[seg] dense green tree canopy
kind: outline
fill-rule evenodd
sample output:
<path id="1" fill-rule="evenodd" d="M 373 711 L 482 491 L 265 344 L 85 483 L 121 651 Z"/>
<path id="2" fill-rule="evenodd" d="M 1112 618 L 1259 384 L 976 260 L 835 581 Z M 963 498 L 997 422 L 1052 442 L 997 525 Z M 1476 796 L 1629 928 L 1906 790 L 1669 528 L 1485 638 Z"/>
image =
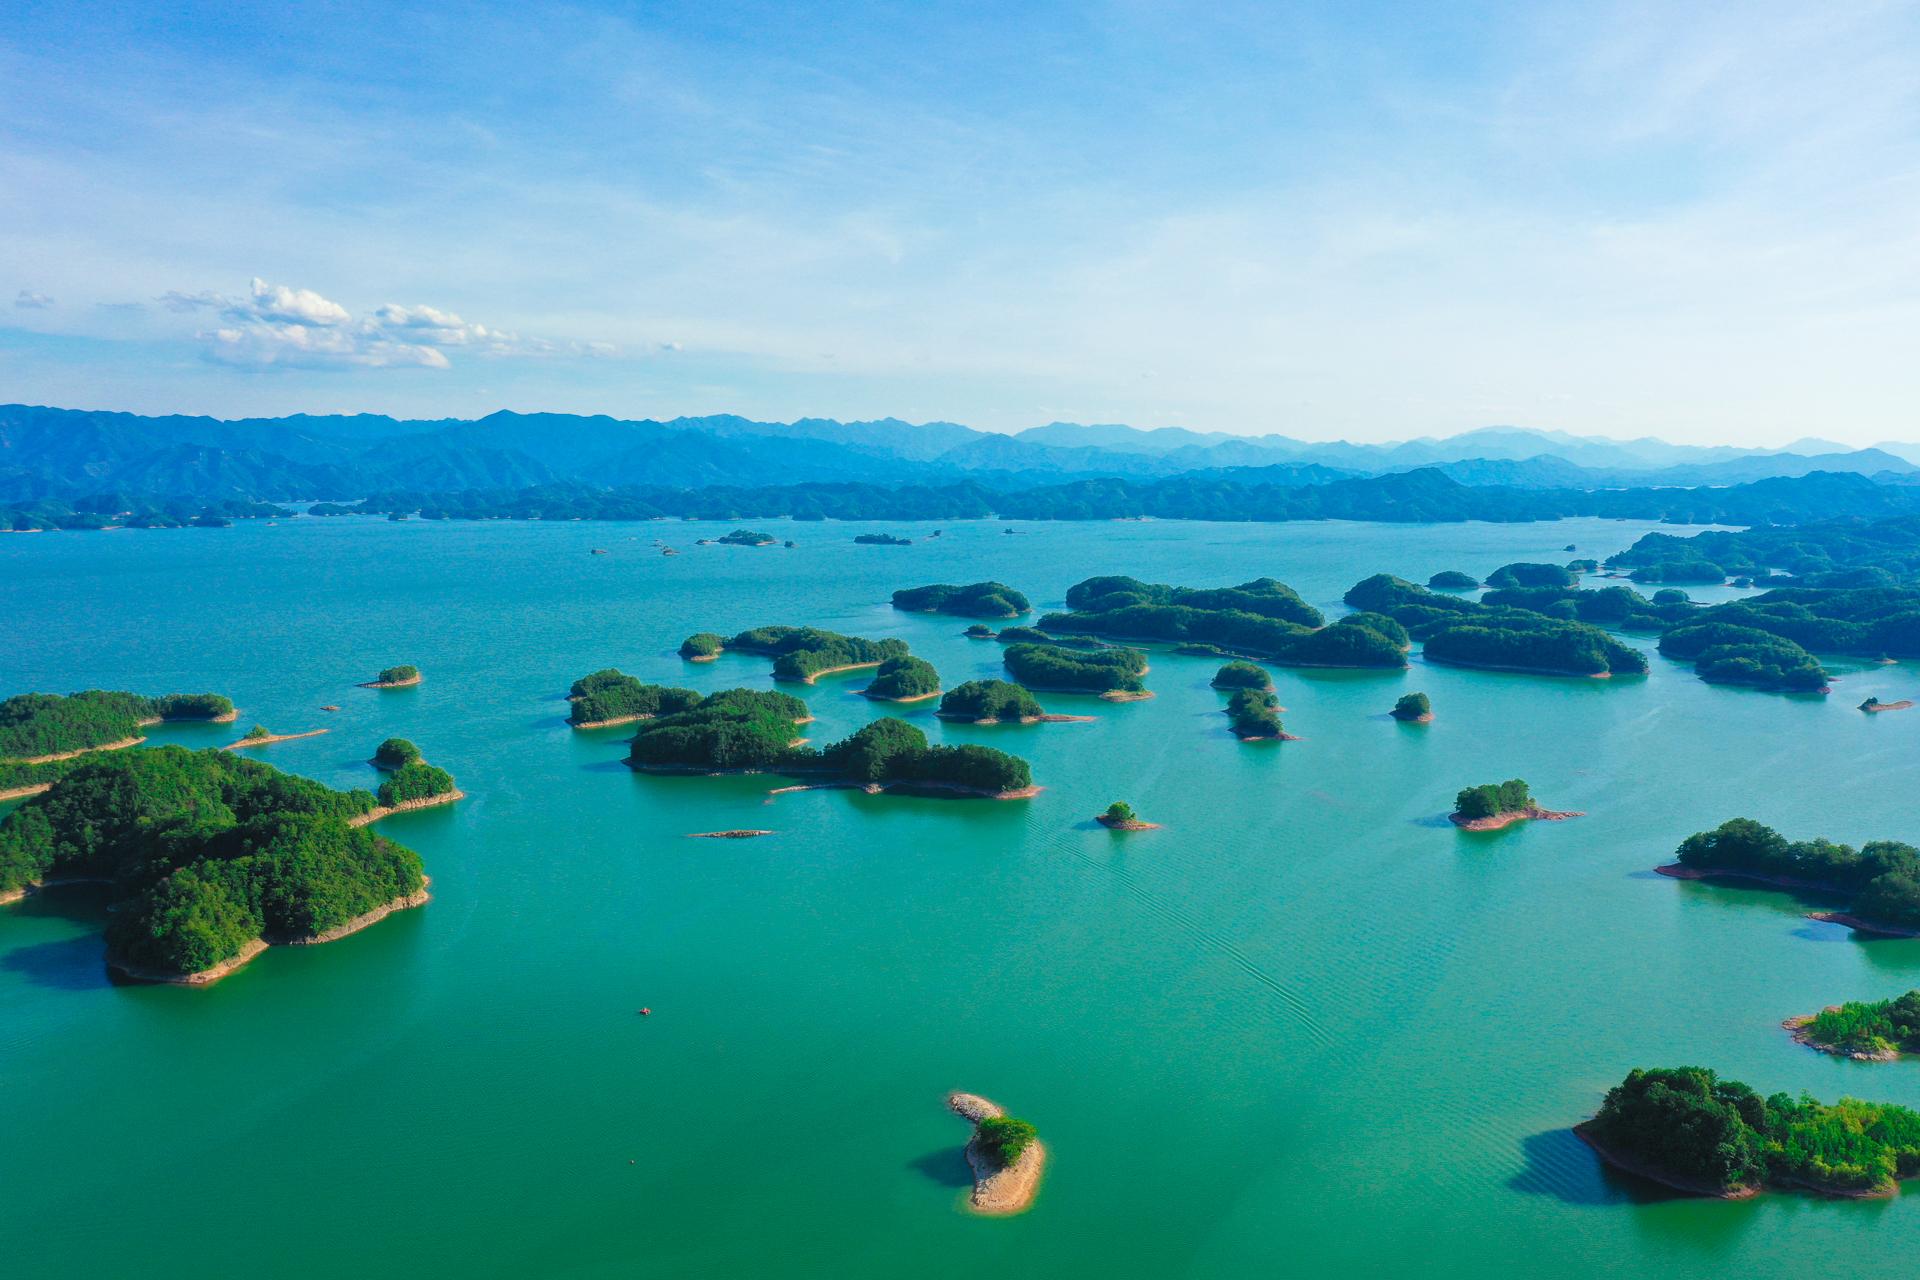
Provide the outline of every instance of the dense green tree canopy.
<path id="1" fill-rule="evenodd" d="M 1511 779 L 1499 784 L 1483 784 L 1461 790 L 1456 796 L 1455 815 L 1468 820 L 1486 819 L 1504 814 L 1525 812 L 1534 804 L 1529 785 L 1522 779 Z"/>
<path id="2" fill-rule="evenodd" d="M 1398 699 L 1390 714 L 1397 720 L 1414 721 L 1432 715 L 1430 698 L 1423 692 L 1415 692 L 1403 695 Z"/>
<path id="3" fill-rule="evenodd" d="M 1020 683 L 1030 688 L 1099 693 L 1112 691 L 1137 692 L 1145 689 L 1141 675 L 1147 668 L 1146 656 L 1138 650 L 1119 648 L 1077 651 L 1050 645 L 1014 644 L 1005 649 L 1003 663 Z"/>
<path id="4" fill-rule="evenodd" d="M 418 855 L 347 821 L 373 807 L 374 797 L 363 791 L 339 792 L 228 752 L 165 747 L 95 756 L 0 822 L 0 889 L 16 888 L 52 876 L 103 878 L 113 883 L 116 905 L 108 936 L 110 957 L 125 964 L 174 973 L 195 972 L 233 957 L 256 938 L 303 936 L 330 929 L 422 887 Z"/>
<path id="5" fill-rule="evenodd" d="M 646 683 L 613 669 L 606 669 L 574 681 L 569 721 L 577 726 L 685 711 L 698 704 L 703 696 L 694 691 Z"/>
<path id="6" fill-rule="evenodd" d="M 901 700 L 925 697 L 940 691 L 940 678 L 932 664 L 911 655 L 888 658 L 878 668 L 872 681 L 864 692 L 871 698 L 889 700 Z"/>
<path id="7" fill-rule="evenodd" d="M 1478 579 L 1459 571 L 1447 570 L 1432 575 L 1426 585 L 1432 590 L 1469 591 L 1479 588 L 1482 584 Z"/>
<path id="8" fill-rule="evenodd" d="M 993 720 L 1006 723 L 1037 718 L 1045 713 L 1037 699 L 1021 685 L 1003 680 L 990 679 L 966 682 L 946 692 L 937 713 L 944 717 L 968 721 Z"/>
<path id="9" fill-rule="evenodd" d="M 1011 618 L 1029 612 L 1031 606 L 1023 594 L 998 581 L 985 581 L 964 585 L 937 584 L 894 591 L 892 597 L 893 608 L 907 611 L 943 613 L 966 617 L 993 618 Z"/>
<path id="10" fill-rule="evenodd" d="M 140 725 L 158 720 L 208 719 L 232 713 L 232 702 L 218 694 L 172 694 L 157 698 L 116 691 L 90 690 L 66 696 L 33 693 L 14 696 L 0 702 L 0 761 L 18 760 L 85 750 L 139 736 Z"/>
<path id="11" fill-rule="evenodd" d="M 1226 689 L 1242 688 L 1265 689 L 1271 688 L 1271 678 L 1265 670 L 1256 664 L 1242 660 L 1229 662 L 1220 667 L 1211 681 L 1212 687 Z"/>
<path id="12" fill-rule="evenodd" d="M 1872 841 L 1857 849 L 1822 838 L 1789 842 L 1775 830 L 1751 819 L 1735 818 L 1712 830 L 1692 834 L 1677 847 L 1675 861 L 1698 872 L 1727 872 L 1788 881 L 1853 897 L 1850 913 L 1863 920 L 1905 930 L 1920 929 L 1920 850 L 1899 841 Z"/>
<path id="13" fill-rule="evenodd" d="M 1242 688 L 1231 693 L 1226 710 L 1232 731 L 1241 739 L 1276 738 L 1283 736 L 1282 724 L 1279 716 L 1277 698 L 1271 691 Z"/>

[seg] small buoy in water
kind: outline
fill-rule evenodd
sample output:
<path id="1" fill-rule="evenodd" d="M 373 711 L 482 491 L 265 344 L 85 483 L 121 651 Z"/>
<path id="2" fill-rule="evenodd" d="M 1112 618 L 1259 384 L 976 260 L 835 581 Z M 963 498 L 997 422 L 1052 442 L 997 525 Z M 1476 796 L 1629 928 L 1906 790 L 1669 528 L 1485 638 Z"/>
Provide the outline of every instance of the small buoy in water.
<path id="1" fill-rule="evenodd" d="M 649 1016 L 651 1012 L 650 1007 L 643 1007 L 638 1011 L 641 1016 Z"/>

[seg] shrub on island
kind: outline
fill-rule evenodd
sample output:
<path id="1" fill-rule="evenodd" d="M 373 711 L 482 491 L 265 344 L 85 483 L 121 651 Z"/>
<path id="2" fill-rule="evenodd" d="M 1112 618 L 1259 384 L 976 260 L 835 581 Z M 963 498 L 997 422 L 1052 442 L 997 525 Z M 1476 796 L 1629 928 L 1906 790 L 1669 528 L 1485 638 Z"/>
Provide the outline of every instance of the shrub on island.
<path id="1" fill-rule="evenodd" d="M 1244 740 L 1284 738 L 1276 695 L 1270 691 L 1244 688 L 1235 691 L 1229 699 L 1226 711 L 1233 734 Z"/>
<path id="2" fill-rule="evenodd" d="M 892 595 L 892 607 L 905 611 L 942 613 L 968 617 L 991 618 L 1012 618 L 1030 611 L 1031 606 L 1023 594 L 998 581 L 984 581 L 961 586 L 941 584 L 897 590 Z"/>
<path id="3" fill-rule="evenodd" d="M 968 681 L 945 693 L 937 712 L 940 717 L 973 722 L 990 721 L 1005 723 L 1038 719 L 1046 713 L 1033 694 L 1019 684 L 995 679 Z"/>
<path id="4" fill-rule="evenodd" d="M 1448 570 L 1436 573 L 1428 580 L 1427 587 L 1434 590 L 1467 591 L 1478 589 L 1482 584 L 1478 579 L 1459 571 Z"/>
<path id="5" fill-rule="evenodd" d="M 105 879 L 114 886 L 115 901 L 108 933 L 108 958 L 122 967 L 184 977 L 233 960 L 262 939 L 312 937 L 419 893 L 424 882 L 417 854 L 348 822 L 373 808 L 375 797 L 364 791 L 340 792 L 231 753 L 170 746 L 95 757 L 0 821 L 0 893 L 56 877 Z"/>
<path id="6" fill-rule="evenodd" d="M 422 759 L 421 751 L 411 741 L 395 737 L 384 740 L 377 748 L 372 758 L 373 763 L 385 769 L 399 769 L 405 765 Z"/>
<path id="7" fill-rule="evenodd" d="M 715 658 L 724 650 L 726 644 L 725 637 L 712 633 L 697 633 L 686 638 L 680 646 L 678 652 L 682 658 L 692 660 L 703 660 Z"/>
<path id="8" fill-rule="evenodd" d="M 380 805 L 386 808 L 394 808 L 453 793 L 457 790 L 453 777 L 447 770 L 427 764 L 423 759 L 416 758 L 399 766 L 380 786 L 376 794 Z"/>
<path id="9" fill-rule="evenodd" d="M 257 741 L 275 736 L 265 726 L 255 723 L 243 736 L 243 741 Z"/>
<path id="10" fill-rule="evenodd" d="M 1002 662 L 1021 684 L 1033 689 L 1097 693 L 1136 693 L 1144 691 L 1142 675 L 1147 668 L 1146 656 L 1136 649 L 1106 648 L 1087 652 L 1073 651 L 1052 645 L 1018 643 L 1007 647 Z"/>
<path id="11" fill-rule="evenodd" d="M 992 639 L 995 634 L 992 628 L 980 623 L 975 623 L 967 627 L 963 634 L 969 639 Z"/>
<path id="12" fill-rule="evenodd" d="M 584 677 L 572 686 L 569 722 L 577 727 L 626 722 L 686 710 L 697 704 L 703 696 L 695 691 L 650 684 L 616 670 L 608 669 Z"/>
<path id="13" fill-rule="evenodd" d="M 1037 1130 L 1030 1122 L 1010 1116 L 981 1118 L 976 1129 L 978 1149 L 987 1159 L 1000 1168 L 1008 1168 L 1015 1164 L 1037 1138 Z"/>
<path id="14" fill-rule="evenodd" d="M 1400 696 L 1390 713 L 1393 718 L 1406 722 L 1423 723 L 1432 720 L 1431 702 L 1427 695 L 1421 691 Z"/>
<path id="15" fill-rule="evenodd" d="M 1266 690 L 1272 688 L 1271 677 L 1264 669 L 1250 662 L 1236 660 L 1221 666 L 1210 682 L 1212 687 L 1219 689 L 1231 689 L 1240 688 Z"/>
<path id="16" fill-rule="evenodd" d="M 232 701 L 217 694 L 174 694 L 156 698 L 118 691 L 89 690 L 66 696 L 32 693 L 0 700 L 0 763 L 90 750 L 136 738 L 142 725 L 156 721 L 215 719 L 233 715 Z"/>
<path id="17" fill-rule="evenodd" d="M 1822 838 L 1789 842 L 1774 829 L 1748 818 L 1735 818 L 1715 829 L 1690 835 L 1676 850 L 1675 865 L 1699 876 L 1727 875 L 1828 892 L 1853 899 L 1840 921 L 1873 930 L 1876 926 L 1891 932 L 1920 932 L 1920 848 L 1890 840 L 1868 842 L 1858 849 Z"/>
<path id="18" fill-rule="evenodd" d="M 420 682 L 421 676 L 417 667 L 409 664 L 403 664 L 382 669 L 370 684 L 374 687 L 411 685 Z"/>
<path id="19" fill-rule="evenodd" d="M 892 701 L 909 701 L 927 698 L 940 693 L 940 678 L 932 664 L 920 658 L 908 655 L 888 659 L 880 664 L 873 680 L 862 693 L 869 698 Z"/>
<path id="20" fill-rule="evenodd" d="M 1742 1082 L 1719 1079 L 1713 1071 L 1692 1067 L 1634 1070 L 1608 1094 L 1597 1116 L 1577 1128 L 1608 1161 L 1680 1189 L 1726 1197 L 1750 1196 L 1764 1185 L 1850 1196 L 1893 1194 L 1899 1179 L 1920 1174 L 1920 1111 L 1846 1098 L 1833 1105 L 1780 1093 L 1764 1098 Z"/>

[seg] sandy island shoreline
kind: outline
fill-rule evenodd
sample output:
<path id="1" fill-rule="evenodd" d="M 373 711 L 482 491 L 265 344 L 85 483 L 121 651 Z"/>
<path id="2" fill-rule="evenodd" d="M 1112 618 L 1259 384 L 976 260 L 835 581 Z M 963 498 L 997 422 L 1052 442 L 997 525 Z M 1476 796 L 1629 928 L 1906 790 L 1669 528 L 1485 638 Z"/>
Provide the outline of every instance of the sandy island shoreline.
<path id="1" fill-rule="evenodd" d="M 987 1156 L 979 1144 L 978 1127 L 980 1120 L 1004 1117 L 1004 1110 L 983 1097 L 955 1091 L 947 1099 L 948 1108 L 975 1126 L 964 1153 L 974 1176 L 974 1186 L 969 1197 L 969 1207 L 976 1213 L 987 1216 L 1006 1216 L 1020 1213 L 1030 1208 L 1037 1191 L 1047 1155 L 1046 1147 L 1037 1139 L 1032 1141 L 1012 1165 L 1002 1167 Z"/>
<path id="2" fill-rule="evenodd" d="M 1877 703 L 1870 705 L 1864 704 L 1857 709 L 1870 713 L 1874 713 L 1909 709 L 1915 705 L 1912 700 L 1900 700 L 1895 702 Z"/>
<path id="3" fill-rule="evenodd" d="M 892 697 L 873 693 L 869 688 L 858 691 L 860 695 L 874 701 L 901 704 L 918 703 L 942 696 L 943 690 L 937 689 L 929 693 L 902 697 Z"/>
<path id="4" fill-rule="evenodd" d="M 223 746 L 221 750 L 228 751 L 317 736 L 329 733 L 328 729 L 323 728 L 316 730 L 290 734 L 271 734 L 263 736 L 243 739 Z"/>
<path id="5" fill-rule="evenodd" d="M 738 839 L 760 837 L 775 834 L 774 830 L 762 829 L 732 829 L 717 831 L 689 833 L 687 838 L 718 839 Z"/>
<path id="6" fill-rule="evenodd" d="M 393 814 L 450 804 L 466 798 L 466 793 L 456 788 L 448 792 L 403 802 L 397 805 L 376 807 L 348 820 L 349 825 L 356 827 L 364 826 Z"/>
<path id="7" fill-rule="evenodd" d="M 1582 811 L 1554 811 L 1545 809 L 1537 805 L 1529 805 L 1526 809 L 1504 812 L 1482 818 L 1466 819 L 1456 813 L 1449 815 L 1449 820 L 1462 830 L 1477 831 L 1498 830 L 1519 821 L 1561 821 L 1588 815 Z"/>
<path id="8" fill-rule="evenodd" d="M 263 938 L 251 940 L 234 956 L 204 970 L 184 974 L 148 969 L 109 961 L 109 968 L 124 978 L 137 982 L 166 985 L 207 986 L 231 974 L 274 945 L 296 946 L 319 945 L 346 937 L 384 919 L 395 912 L 424 905 L 429 899 L 430 878 L 423 876 L 420 889 L 410 894 L 402 895 L 330 929 L 311 935 L 276 936 L 270 940 Z"/>
<path id="9" fill-rule="evenodd" d="M 1135 819 L 1116 819 L 1102 813 L 1095 816 L 1095 820 L 1110 830 L 1121 831 L 1140 831 L 1161 829 L 1162 824 Z"/>
<path id="10" fill-rule="evenodd" d="M 626 716 L 616 717 L 595 721 L 579 722 L 568 720 L 569 726 L 576 730 L 590 730 L 623 725 L 649 720 L 656 718 L 651 712 Z"/>
<path id="11" fill-rule="evenodd" d="M 1042 723 L 1091 723 L 1097 721 L 1097 717 L 1046 713 L 1039 716 L 1019 717 L 1013 722 L 1024 725 Z M 951 722 L 984 726 L 991 726 L 1003 723 L 998 717 L 988 717 L 973 719 L 961 714 L 942 712 L 936 712 L 937 717 Z"/>
<path id="12" fill-rule="evenodd" d="M 142 736 L 135 736 L 72 751 L 25 758 L 13 758 L 0 761 L 0 765 L 40 765 L 72 759 L 91 753 L 126 749 L 140 744 L 148 740 Z"/>
<path id="13" fill-rule="evenodd" d="M 356 687 L 376 689 L 399 688 L 417 686 L 423 682 L 423 676 L 417 674 L 409 678 L 395 681 L 385 681 L 361 682 Z"/>

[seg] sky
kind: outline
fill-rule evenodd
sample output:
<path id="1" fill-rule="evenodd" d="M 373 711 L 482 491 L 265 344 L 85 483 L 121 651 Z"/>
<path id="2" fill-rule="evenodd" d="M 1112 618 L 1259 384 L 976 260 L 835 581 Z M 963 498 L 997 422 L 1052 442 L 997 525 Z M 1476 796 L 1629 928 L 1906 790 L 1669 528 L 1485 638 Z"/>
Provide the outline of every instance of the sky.
<path id="1" fill-rule="evenodd" d="M 955 421 L 1002 431 L 1061 419 L 1377 442 L 1503 424 L 1693 443 L 1920 440 L 1920 4 L 1908 3 L 1177 3 L 627 4 L 86 3 L 0 6 L 0 401 L 227 416 L 360 411 L 471 418 L 502 408 L 660 417 L 704 413 Z"/>

